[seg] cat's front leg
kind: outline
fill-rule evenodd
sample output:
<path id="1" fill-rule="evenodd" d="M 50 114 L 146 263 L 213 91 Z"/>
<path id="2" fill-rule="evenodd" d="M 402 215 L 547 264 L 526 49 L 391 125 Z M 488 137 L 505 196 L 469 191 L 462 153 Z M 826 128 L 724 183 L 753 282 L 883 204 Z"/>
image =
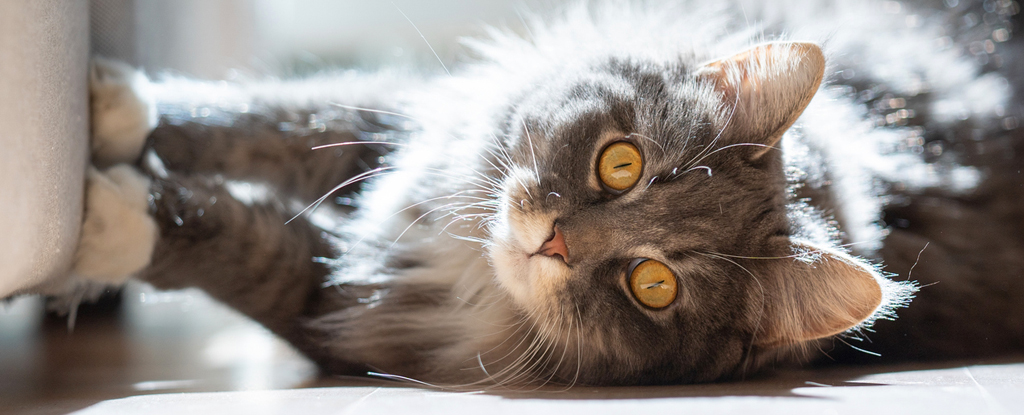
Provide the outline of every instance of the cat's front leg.
<path id="1" fill-rule="evenodd" d="M 273 197 L 238 200 L 224 183 L 201 176 L 172 176 L 168 178 L 149 178 L 128 165 L 120 164 L 106 170 L 91 169 L 86 199 L 86 216 L 75 268 L 77 276 L 99 283 L 117 285 L 134 276 L 161 289 L 200 288 L 213 297 L 247 315 L 290 342 L 323 366 L 335 370 L 346 370 L 344 364 L 325 352 L 317 333 L 306 326 L 306 322 L 350 305 L 351 301 L 332 289 L 322 287 L 330 268 L 315 258 L 332 256 L 331 245 L 320 230 L 301 217 L 286 224 L 291 214 Z"/>
<path id="2" fill-rule="evenodd" d="M 96 57 L 91 63 L 89 79 L 91 122 L 91 155 L 93 164 L 102 167 L 107 167 L 117 163 L 130 163 L 136 161 L 140 156 L 148 135 L 157 126 L 157 116 L 156 103 L 146 76 L 141 72 L 124 63 Z"/>
<path id="3" fill-rule="evenodd" d="M 148 200 L 150 180 L 128 165 L 120 164 L 106 170 L 91 167 L 88 173 L 85 200 L 85 215 L 75 261 L 74 274 L 92 281 L 110 284 L 122 284 L 129 277 L 149 264 L 156 241 L 159 236 L 155 221 L 148 215 Z"/>
<path id="4" fill-rule="evenodd" d="M 91 78 L 93 137 L 93 164 L 101 167 L 90 167 L 86 185 L 84 221 L 73 273 L 86 281 L 117 286 L 133 276 L 164 289 L 196 287 L 254 319 L 286 339 L 323 366 L 337 372 L 350 372 L 350 366 L 324 350 L 322 336 L 304 323 L 350 305 L 354 300 L 339 294 L 338 290 L 322 287 L 330 268 L 315 258 L 332 256 L 331 245 L 323 233 L 303 216 L 289 222 L 294 212 L 287 210 L 276 192 L 240 197 L 232 193 L 232 184 L 205 172 L 166 172 L 145 174 L 135 166 L 155 125 L 151 102 L 144 92 L 148 84 L 139 72 L 125 65 L 101 60 L 95 61 Z"/>
<path id="5" fill-rule="evenodd" d="M 75 275 L 93 281 L 108 284 L 120 284 L 149 263 L 158 234 L 156 224 L 148 214 L 149 179 L 127 164 L 139 158 L 147 136 L 156 125 L 155 103 L 147 91 L 147 80 L 140 72 L 125 64 L 95 57 L 91 65 L 89 79 L 92 134 L 91 138 L 92 162 L 96 167 L 90 167 L 87 176 L 84 219 L 73 271 Z"/>
<path id="6" fill-rule="evenodd" d="M 272 195 L 236 198 L 229 186 L 215 179 L 199 176 L 178 176 L 172 174 L 168 179 L 155 178 L 150 189 L 151 212 L 159 229 L 160 237 L 155 244 L 151 263 L 138 274 L 139 278 L 163 289 L 198 287 L 217 299 L 251 317 L 276 333 L 296 343 L 301 343 L 301 321 L 331 309 L 327 292 L 322 287 L 329 270 L 328 266 L 315 258 L 331 257 L 333 253 L 329 242 L 320 230 L 301 217 L 286 223 L 292 214 Z"/>

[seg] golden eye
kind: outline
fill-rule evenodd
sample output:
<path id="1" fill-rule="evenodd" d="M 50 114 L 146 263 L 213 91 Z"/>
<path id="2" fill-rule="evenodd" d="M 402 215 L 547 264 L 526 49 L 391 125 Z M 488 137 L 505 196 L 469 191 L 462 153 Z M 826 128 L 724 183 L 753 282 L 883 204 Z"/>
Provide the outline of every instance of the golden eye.
<path id="1" fill-rule="evenodd" d="M 621 191 L 631 188 L 640 178 L 643 163 L 640 152 L 633 144 L 626 142 L 616 142 L 606 147 L 601 154 L 598 163 L 598 175 L 602 183 L 609 188 L 616 191 Z"/>
<path id="2" fill-rule="evenodd" d="M 629 286 L 635 298 L 643 305 L 653 308 L 664 308 L 673 302 L 677 295 L 677 284 L 675 276 L 667 266 L 655 260 L 645 260 L 633 267 L 629 280 Z"/>

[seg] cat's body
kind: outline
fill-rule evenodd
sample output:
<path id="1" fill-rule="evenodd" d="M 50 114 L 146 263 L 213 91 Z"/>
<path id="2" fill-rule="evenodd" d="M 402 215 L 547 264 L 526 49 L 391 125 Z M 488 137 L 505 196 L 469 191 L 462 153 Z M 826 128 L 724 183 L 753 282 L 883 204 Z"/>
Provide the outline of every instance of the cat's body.
<path id="1" fill-rule="evenodd" d="M 781 41 L 757 45 L 728 10 L 615 4 L 572 8 L 549 24 L 535 24 L 528 40 L 504 35 L 475 47 L 483 61 L 436 79 L 342 74 L 328 81 L 219 87 L 176 79 L 155 85 L 162 121 L 150 135 L 140 167 L 151 175 L 150 211 L 159 229 L 150 264 L 137 275 L 159 287 L 197 286 L 266 325 L 329 370 L 348 373 L 382 372 L 452 385 L 536 382 L 619 384 L 707 381 L 742 376 L 771 361 L 814 357 L 818 347 L 838 356 L 851 348 L 827 345 L 835 334 L 858 332 L 904 304 L 914 285 L 889 281 L 876 266 L 928 285 L 895 322 L 882 322 L 863 348 L 906 357 L 945 357 L 1022 351 L 1024 315 L 1013 299 L 1024 299 L 1020 203 L 1010 195 L 1024 181 L 1011 175 L 1019 156 L 1003 161 L 969 158 L 982 169 L 958 166 L 950 156 L 928 163 L 908 150 L 972 125 L 986 144 L 1002 133 L 1011 146 L 1022 146 L 1018 130 L 996 131 L 1009 102 L 996 74 L 981 78 L 975 65 L 956 55 L 935 52 L 931 62 L 906 65 L 893 74 L 878 69 L 901 60 L 874 55 L 878 46 L 848 34 L 833 34 L 829 68 L 817 45 Z M 602 174 L 605 154 L 617 143 L 632 145 L 644 167 L 622 188 Z M 662 288 L 666 280 L 632 286 L 634 271 L 651 262 L 668 268 L 674 282 L 668 305 L 651 301 L 642 290 Z M 952 119 L 940 109 L 974 102 L 954 85 L 998 95 Z M 825 21 L 878 5 L 819 7 Z M 994 296 L 991 283 L 1006 294 L 984 308 L 966 309 L 973 301 Z M 824 74 L 827 83 L 875 88 L 869 92 L 817 87 Z M 916 67 L 937 62 L 959 71 L 945 75 Z M 289 219 L 329 192 L 319 210 Z M 882 217 L 883 193 L 899 196 Z M 787 14 L 774 22 L 796 26 Z M 876 123 L 868 117 L 892 110 Z M 315 145 L 347 144 L 310 151 Z M 966 317 L 983 324 L 959 325 Z"/>

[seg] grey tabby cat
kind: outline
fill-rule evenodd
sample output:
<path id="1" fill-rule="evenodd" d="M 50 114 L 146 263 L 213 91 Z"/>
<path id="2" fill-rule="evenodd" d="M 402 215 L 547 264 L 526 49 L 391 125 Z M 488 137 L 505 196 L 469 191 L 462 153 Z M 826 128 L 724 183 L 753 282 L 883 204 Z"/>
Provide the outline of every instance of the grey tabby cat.
<path id="1" fill-rule="evenodd" d="M 847 354 L 845 343 L 866 336 L 874 341 L 861 347 L 897 357 L 974 356 L 1022 350 L 1024 315 L 1014 301 L 1024 299 L 1020 199 L 1019 156 L 989 158 L 965 145 L 1021 146 L 1020 134 L 1006 118 L 1019 114 L 996 66 L 936 46 L 933 40 L 979 6 L 902 8 L 875 2 L 748 4 L 729 9 L 690 3 L 572 5 L 549 20 L 533 20 L 526 38 L 500 32 L 469 45 L 479 57 L 446 77 L 345 73 L 299 81 L 227 85 L 168 78 L 153 84 L 122 65 L 98 60 L 93 76 L 95 169 L 91 173 L 78 275 L 116 284 L 131 274 L 160 288 L 199 287 L 275 331 L 331 373 L 363 374 L 371 371 L 457 387 L 543 383 L 607 385 L 701 382 L 742 377 L 772 362 Z M 983 24 L 1008 36 L 1012 2 L 998 2 Z M 897 321 L 866 332 L 878 319 L 891 319 L 920 287 L 919 298 Z M 955 41 L 965 45 L 978 33 L 961 31 Z M 739 10 L 763 23 L 750 29 Z"/>

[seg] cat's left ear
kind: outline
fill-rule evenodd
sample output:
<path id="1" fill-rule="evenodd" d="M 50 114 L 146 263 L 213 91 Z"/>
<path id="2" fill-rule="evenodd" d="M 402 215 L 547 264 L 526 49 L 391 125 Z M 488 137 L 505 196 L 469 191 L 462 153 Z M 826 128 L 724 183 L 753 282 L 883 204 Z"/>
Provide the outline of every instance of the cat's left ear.
<path id="1" fill-rule="evenodd" d="M 751 300 L 763 304 L 763 313 L 757 317 L 759 330 L 756 339 L 756 344 L 767 347 L 773 347 L 804 342 L 836 335 L 857 326 L 872 316 L 883 304 L 883 278 L 871 264 L 834 249 L 815 246 L 805 242 L 792 242 L 787 238 L 783 241 L 794 254 L 783 258 L 762 261 L 755 265 L 760 285 Z"/>
<path id="2" fill-rule="evenodd" d="M 696 73 L 698 78 L 712 83 L 717 91 L 722 95 L 725 110 L 731 118 L 728 122 L 727 131 L 734 139 L 767 146 L 753 153 L 753 158 L 758 158 L 777 144 L 783 134 L 797 119 L 814 96 L 823 78 L 825 61 L 821 48 L 817 44 L 802 42 L 778 42 L 758 45 L 736 55 L 704 64 Z"/>

